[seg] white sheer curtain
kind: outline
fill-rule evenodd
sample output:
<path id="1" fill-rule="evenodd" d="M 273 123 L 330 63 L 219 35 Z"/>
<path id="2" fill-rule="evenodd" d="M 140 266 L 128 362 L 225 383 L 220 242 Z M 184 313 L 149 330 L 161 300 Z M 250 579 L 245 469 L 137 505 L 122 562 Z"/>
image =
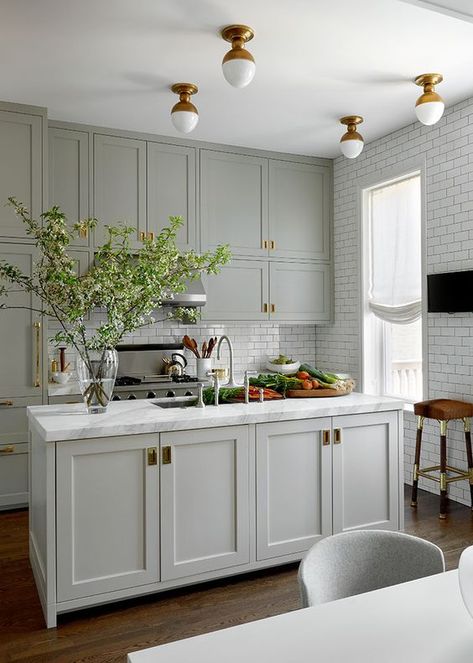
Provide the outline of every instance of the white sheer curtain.
<path id="1" fill-rule="evenodd" d="M 386 321 L 398 324 L 409 324 L 421 318 L 421 264 L 419 256 L 421 255 L 421 196 L 420 177 L 416 176 L 372 191 L 370 195 L 370 234 L 371 238 L 370 277 L 368 303 L 371 310 L 376 316 Z"/>

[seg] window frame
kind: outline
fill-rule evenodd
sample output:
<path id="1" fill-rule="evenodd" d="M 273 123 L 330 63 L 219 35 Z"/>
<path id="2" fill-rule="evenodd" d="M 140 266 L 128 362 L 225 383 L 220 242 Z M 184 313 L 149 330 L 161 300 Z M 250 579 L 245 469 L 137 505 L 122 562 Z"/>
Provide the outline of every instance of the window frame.
<path id="1" fill-rule="evenodd" d="M 371 330 L 367 327 L 377 327 L 378 321 L 373 325 L 366 324 L 368 314 L 372 316 L 366 297 L 370 276 L 370 220 L 371 216 L 370 195 L 372 191 L 416 176 L 420 176 L 421 198 L 421 248 L 422 300 L 422 368 L 423 378 L 422 399 L 428 398 L 428 349 L 426 251 L 426 205 L 425 194 L 426 188 L 425 169 L 425 159 L 405 162 L 403 168 L 379 170 L 376 176 L 363 178 L 358 184 L 358 221 L 360 244 L 359 248 L 360 280 L 360 304 L 359 308 L 360 342 L 360 390 L 364 393 L 372 393 L 384 395 L 386 354 L 384 347 L 385 342 L 382 331 Z M 369 343 L 370 352 L 364 351 Z M 409 404 L 415 401 L 403 399 Z M 380 319 L 378 324 L 384 326 Z M 376 376 L 374 380 L 368 376 Z"/>

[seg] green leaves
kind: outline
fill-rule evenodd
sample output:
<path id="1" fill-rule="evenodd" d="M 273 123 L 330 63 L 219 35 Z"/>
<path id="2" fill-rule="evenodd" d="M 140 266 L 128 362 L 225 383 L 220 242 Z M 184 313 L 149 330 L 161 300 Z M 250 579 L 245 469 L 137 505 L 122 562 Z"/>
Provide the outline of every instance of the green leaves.
<path id="1" fill-rule="evenodd" d="M 85 219 L 69 227 L 64 214 L 57 205 L 41 215 L 42 224 L 33 219 L 23 204 L 11 197 L 9 201 L 39 250 L 40 258 L 34 267 L 32 276 L 24 275 L 17 267 L 0 261 L 0 295 L 4 300 L 8 295 L 8 284 L 33 293 L 42 300 L 45 314 L 58 320 L 62 328 L 55 338 L 57 342 L 81 348 L 101 350 L 115 347 L 123 337 L 140 327 L 154 322 L 153 313 L 166 298 L 184 291 L 186 281 L 197 277 L 202 272 L 216 275 L 221 267 L 232 258 L 228 246 L 220 246 L 214 251 L 199 255 L 193 251 L 181 253 L 176 245 L 176 236 L 183 222 L 182 217 L 175 216 L 169 217 L 169 224 L 153 240 L 145 239 L 140 250 L 132 248 L 130 240 L 134 230 L 123 225 L 107 226 L 108 236 L 106 242 L 96 250 L 94 263 L 86 274 L 80 274 L 75 259 L 67 253 L 71 242 L 81 234 L 94 228 L 98 222 L 95 218 Z M 168 313 L 168 317 L 187 321 L 197 319 L 196 310 L 179 307 Z M 84 324 L 88 314 L 97 310 L 104 312 L 104 319 L 93 332 Z M 0 308 L 8 305 L 0 302 Z"/>

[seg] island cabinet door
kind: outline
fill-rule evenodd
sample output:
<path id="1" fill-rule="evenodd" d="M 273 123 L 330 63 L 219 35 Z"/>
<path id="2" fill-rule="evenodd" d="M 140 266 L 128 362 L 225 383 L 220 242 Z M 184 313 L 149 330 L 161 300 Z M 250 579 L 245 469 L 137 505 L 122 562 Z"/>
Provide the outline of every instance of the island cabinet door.
<path id="1" fill-rule="evenodd" d="M 161 434 L 161 566 L 162 580 L 168 580 L 249 563 L 249 434 L 247 425 Z"/>
<path id="2" fill-rule="evenodd" d="M 130 588 L 159 581 L 159 547 L 158 534 L 159 514 L 158 491 L 159 473 L 157 435 L 134 435 L 121 437 L 57 443 L 57 602 Z"/>
<path id="3" fill-rule="evenodd" d="M 328 418 L 257 424 L 256 444 L 257 508 L 257 560 L 263 560 L 306 551 L 319 539 L 332 533 L 332 504 L 330 428 L 332 421 Z"/>
<path id="4" fill-rule="evenodd" d="M 333 418 L 333 519 L 334 533 L 357 529 L 399 529 L 399 459 L 398 418 L 396 412 L 380 412 L 368 414 L 345 415 Z"/>

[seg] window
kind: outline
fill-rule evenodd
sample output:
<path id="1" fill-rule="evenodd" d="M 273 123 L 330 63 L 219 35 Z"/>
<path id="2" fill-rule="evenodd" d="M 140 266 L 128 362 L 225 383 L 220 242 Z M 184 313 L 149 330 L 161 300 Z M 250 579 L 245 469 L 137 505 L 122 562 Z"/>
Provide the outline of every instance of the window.
<path id="1" fill-rule="evenodd" d="M 397 180 L 384 183 L 363 191 L 363 383 L 365 392 L 400 397 L 412 401 L 421 400 L 423 391 L 422 358 L 422 269 L 421 246 L 421 180 L 419 172 Z"/>

